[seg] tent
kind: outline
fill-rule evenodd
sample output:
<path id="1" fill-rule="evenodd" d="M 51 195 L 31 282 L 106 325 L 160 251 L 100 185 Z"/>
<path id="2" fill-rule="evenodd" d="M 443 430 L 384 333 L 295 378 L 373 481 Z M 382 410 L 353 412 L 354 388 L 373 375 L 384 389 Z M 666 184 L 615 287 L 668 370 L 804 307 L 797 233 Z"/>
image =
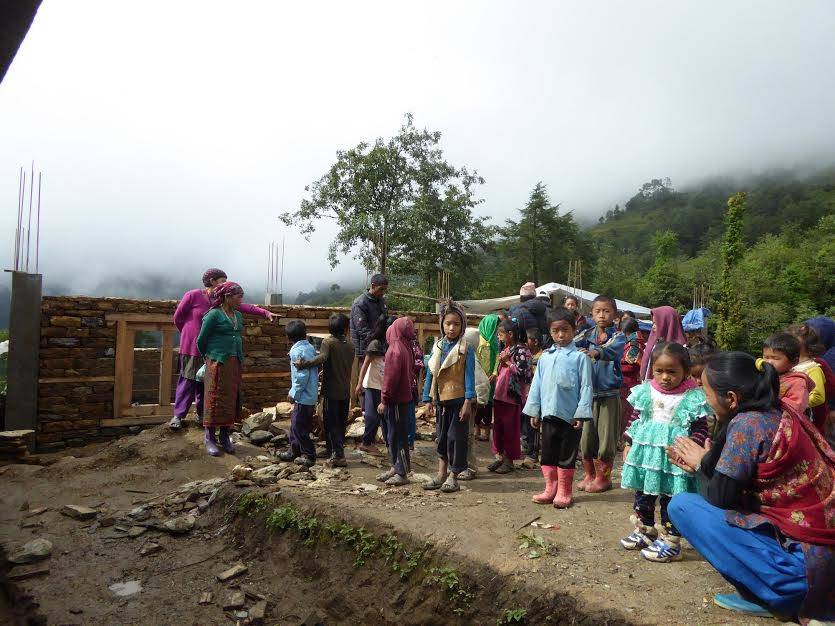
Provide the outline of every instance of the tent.
<path id="1" fill-rule="evenodd" d="M 581 311 L 585 313 L 590 311 L 591 303 L 598 294 L 581 289 L 577 289 L 560 283 L 550 282 L 537 287 L 537 292 L 544 290 L 550 295 L 553 301 L 560 302 L 563 296 L 572 295 L 579 298 Z M 465 300 L 460 302 L 467 313 L 484 314 L 508 309 L 519 301 L 519 295 L 510 296 L 480 300 Z M 622 300 L 616 299 L 618 309 L 632 311 L 638 316 L 648 317 L 651 311 L 649 308 Z"/>

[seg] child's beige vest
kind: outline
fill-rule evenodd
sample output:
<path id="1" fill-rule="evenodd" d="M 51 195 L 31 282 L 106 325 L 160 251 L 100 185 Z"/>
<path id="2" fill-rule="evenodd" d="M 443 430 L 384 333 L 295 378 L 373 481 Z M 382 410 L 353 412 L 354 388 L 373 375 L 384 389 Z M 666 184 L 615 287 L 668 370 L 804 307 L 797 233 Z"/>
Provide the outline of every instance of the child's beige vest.
<path id="1" fill-rule="evenodd" d="M 430 391 L 430 396 L 433 400 L 442 402 L 452 400 L 465 398 L 465 380 L 466 358 L 468 345 L 461 337 L 457 344 L 450 350 L 445 359 L 441 363 L 441 341 L 437 342 L 434 347 L 428 364 L 428 368 L 432 375 L 432 379 Z"/>

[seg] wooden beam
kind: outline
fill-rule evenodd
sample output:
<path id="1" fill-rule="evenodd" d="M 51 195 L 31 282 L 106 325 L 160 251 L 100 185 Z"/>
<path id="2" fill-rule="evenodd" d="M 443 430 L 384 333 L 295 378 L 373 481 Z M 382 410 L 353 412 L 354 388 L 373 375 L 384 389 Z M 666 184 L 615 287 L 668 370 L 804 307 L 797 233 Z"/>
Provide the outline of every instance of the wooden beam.
<path id="1" fill-rule="evenodd" d="M 173 407 L 169 404 L 168 406 L 164 406 L 152 404 L 145 404 L 141 405 L 123 407 L 121 412 L 123 417 L 145 417 L 154 416 L 173 417 Z"/>
<path id="2" fill-rule="evenodd" d="M 171 416 L 161 416 L 131 417 L 103 419 L 99 422 L 101 427 L 120 427 L 140 425 L 152 425 L 164 423 L 170 419 L 173 415 L 173 411 Z"/>
<path id="3" fill-rule="evenodd" d="M 173 315 L 142 313 L 106 313 L 106 321 L 129 322 L 164 323 L 171 324 L 173 325 Z"/>
<path id="4" fill-rule="evenodd" d="M 131 404 L 133 380 L 134 342 L 135 338 L 133 330 L 126 321 L 118 321 L 117 327 L 115 366 L 115 378 L 113 408 L 114 418 L 118 418 L 123 415 L 122 411 Z"/>
<path id="5" fill-rule="evenodd" d="M 131 328 L 136 331 L 164 332 L 170 330 L 176 330 L 176 326 L 171 322 L 128 322 Z"/>
<path id="6" fill-rule="evenodd" d="M 74 383 L 78 383 L 111 382 L 115 381 L 115 376 L 86 376 L 84 377 L 63 377 L 41 378 L 38 379 L 39 384 L 51 384 Z"/>
<path id="7" fill-rule="evenodd" d="M 159 404 L 166 407 L 171 405 L 171 397 L 173 366 L 173 339 L 174 331 L 170 330 L 165 330 L 163 334 L 162 346 L 160 352 L 160 371 L 159 394 Z"/>

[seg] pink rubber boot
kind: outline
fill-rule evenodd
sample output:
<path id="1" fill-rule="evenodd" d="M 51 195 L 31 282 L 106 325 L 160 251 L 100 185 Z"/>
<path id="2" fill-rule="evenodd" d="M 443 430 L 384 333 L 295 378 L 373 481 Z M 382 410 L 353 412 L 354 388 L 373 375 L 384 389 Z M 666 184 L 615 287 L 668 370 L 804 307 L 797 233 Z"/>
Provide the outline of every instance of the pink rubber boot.
<path id="1" fill-rule="evenodd" d="M 595 467 L 593 459 L 587 459 L 583 458 L 582 463 L 584 471 L 584 478 L 578 483 L 577 488 L 580 491 L 584 491 L 595 478 Z"/>
<path id="2" fill-rule="evenodd" d="M 586 488 L 587 493 L 601 493 L 609 490 L 613 487 L 610 478 L 613 465 L 613 461 L 595 460 L 596 470 L 595 480 L 590 484 Z"/>
<path id="3" fill-rule="evenodd" d="M 557 480 L 558 484 L 557 493 L 553 501 L 553 507 L 561 509 L 568 508 L 572 505 L 573 501 L 572 493 L 573 489 L 573 481 L 575 470 L 558 468 L 557 470 L 558 476 Z"/>
<path id="4" fill-rule="evenodd" d="M 557 492 L 557 486 L 558 468 L 555 466 L 541 466 L 541 470 L 545 480 L 545 487 L 543 492 L 533 496 L 531 501 L 541 504 L 547 504 L 552 502 Z"/>

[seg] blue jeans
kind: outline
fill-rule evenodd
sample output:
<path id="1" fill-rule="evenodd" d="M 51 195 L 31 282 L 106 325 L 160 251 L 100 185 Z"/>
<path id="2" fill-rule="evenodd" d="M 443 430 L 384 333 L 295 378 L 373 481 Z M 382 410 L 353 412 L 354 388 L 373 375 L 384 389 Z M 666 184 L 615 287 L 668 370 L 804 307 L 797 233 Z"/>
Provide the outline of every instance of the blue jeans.
<path id="1" fill-rule="evenodd" d="M 743 529 L 727 522 L 724 510 L 710 504 L 700 494 L 682 493 L 674 496 L 668 506 L 668 514 L 680 533 L 714 568 L 744 596 L 752 596 L 774 612 L 786 615 L 796 615 L 808 589 L 806 578 L 805 558 L 800 545 L 791 541 L 785 548 L 779 541 L 772 526 L 766 525 L 750 529 Z"/>
<path id="2" fill-rule="evenodd" d="M 363 445 L 370 446 L 375 445 L 378 428 L 382 429 L 383 440 L 388 441 L 387 422 L 383 419 L 383 415 L 376 411 L 381 401 L 381 389 L 365 389 L 363 399 L 365 428 L 362 440 Z"/>

